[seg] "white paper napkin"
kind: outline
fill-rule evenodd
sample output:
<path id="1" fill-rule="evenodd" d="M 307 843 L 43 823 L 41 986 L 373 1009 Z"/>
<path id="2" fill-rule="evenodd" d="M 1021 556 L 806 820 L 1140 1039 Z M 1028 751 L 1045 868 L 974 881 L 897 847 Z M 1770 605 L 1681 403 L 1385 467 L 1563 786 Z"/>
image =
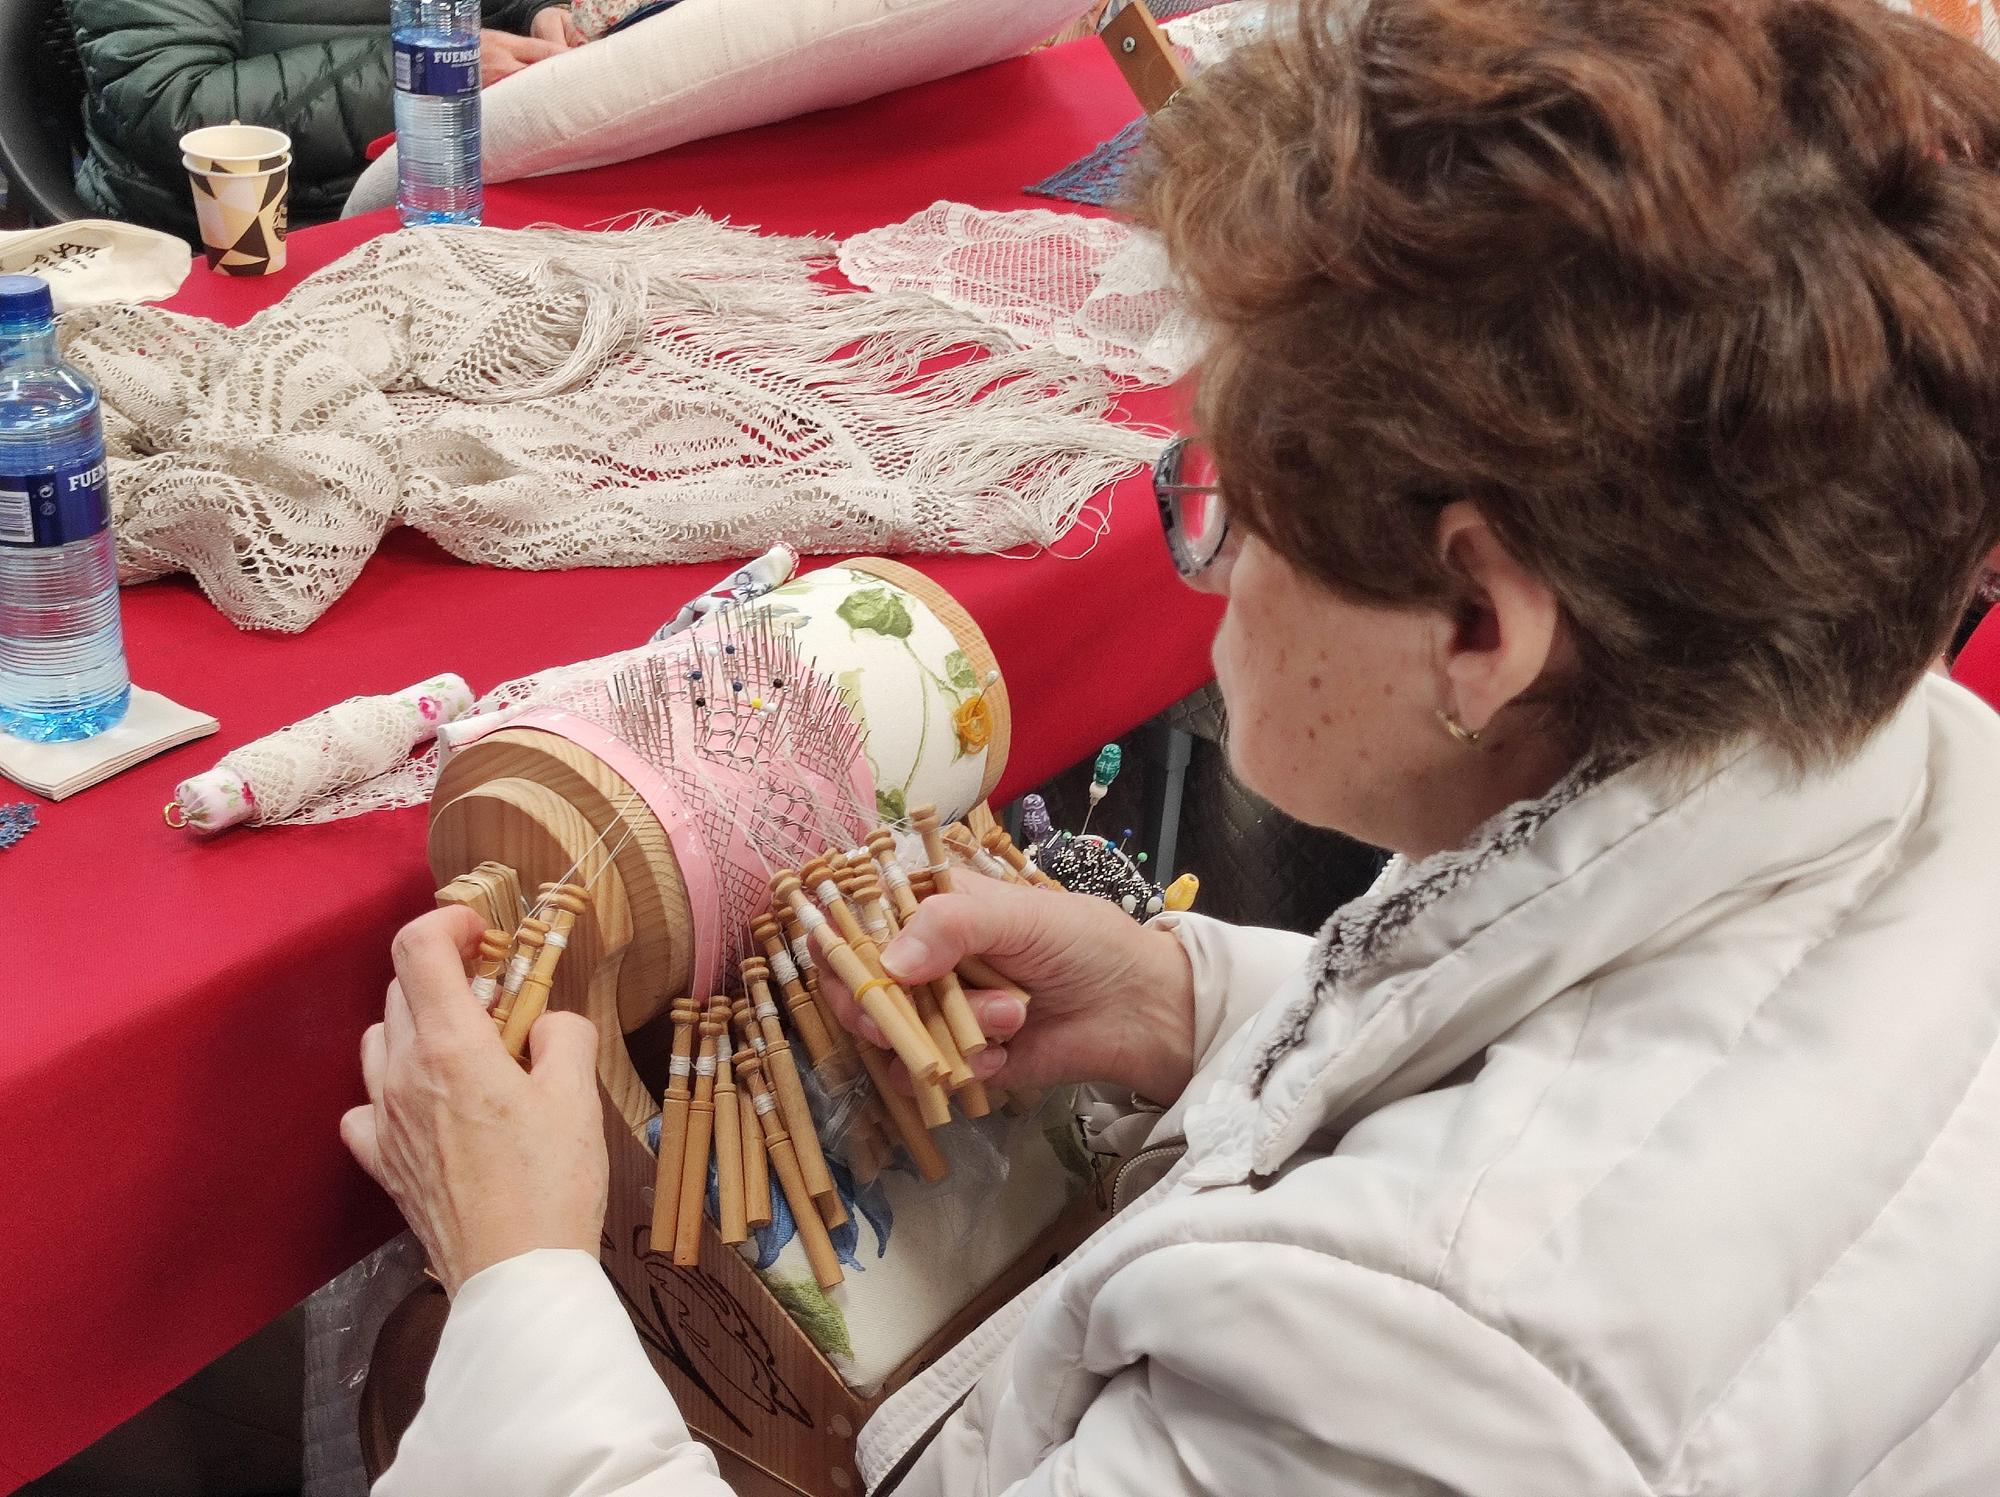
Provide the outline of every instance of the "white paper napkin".
<path id="1" fill-rule="evenodd" d="M 36 743 L 0 734 L 0 775 L 51 799 L 59 801 L 169 749 L 215 732 L 219 726 L 215 718 L 179 705 L 158 693 L 134 687 L 126 717 L 114 727 L 89 739 L 65 743 Z"/>

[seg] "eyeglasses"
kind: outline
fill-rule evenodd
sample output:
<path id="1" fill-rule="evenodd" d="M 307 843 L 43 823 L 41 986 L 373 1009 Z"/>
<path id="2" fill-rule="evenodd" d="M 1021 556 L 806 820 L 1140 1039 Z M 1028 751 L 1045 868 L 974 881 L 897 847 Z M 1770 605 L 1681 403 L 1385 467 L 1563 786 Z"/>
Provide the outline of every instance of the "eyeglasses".
<path id="1" fill-rule="evenodd" d="M 1198 438 L 1180 437 L 1169 444 L 1154 464 L 1154 492 L 1169 549 L 1180 576 L 1191 584 L 1202 578 L 1223 553 L 1230 533 L 1218 472 L 1208 446 Z"/>

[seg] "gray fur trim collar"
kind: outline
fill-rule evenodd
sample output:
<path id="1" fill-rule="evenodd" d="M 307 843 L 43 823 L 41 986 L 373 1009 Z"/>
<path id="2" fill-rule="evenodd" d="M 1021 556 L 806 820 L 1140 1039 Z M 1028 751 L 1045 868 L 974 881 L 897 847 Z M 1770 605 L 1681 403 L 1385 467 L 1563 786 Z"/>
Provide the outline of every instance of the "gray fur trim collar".
<path id="1" fill-rule="evenodd" d="M 1541 799 L 1516 803 L 1492 818 L 1464 846 L 1440 852 L 1414 865 L 1395 858 L 1370 891 L 1335 911 L 1320 931 L 1307 969 L 1316 974 L 1310 989 L 1282 1016 L 1255 1062 L 1250 1078 L 1251 1093 L 1259 1095 L 1277 1062 L 1302 1041 L 1314 1013 L 1337 992 L 1362 985 L 1417 918 L 1449 894 L 1529 842 L 1550 819 L 1608 778 L 1613 767 L 1588 759 L 1570 771 Z"/>

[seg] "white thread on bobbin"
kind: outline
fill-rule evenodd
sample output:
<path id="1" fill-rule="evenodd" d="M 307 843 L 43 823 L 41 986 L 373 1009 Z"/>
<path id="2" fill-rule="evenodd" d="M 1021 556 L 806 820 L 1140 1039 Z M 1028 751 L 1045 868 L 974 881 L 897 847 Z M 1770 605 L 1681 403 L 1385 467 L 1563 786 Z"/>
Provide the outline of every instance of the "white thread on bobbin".
<path id="1" fill-rule="evenodd" d="M 892 856 L 882 860 L 878 865 L 892 889 L 905 889 L 910 887 L 908 875 L 899 861 Z"/>
<path id="2" fill-rule="evenodd" d="M 472 980 L 471 989 L 473 996 L 484 1006 L 490 1006 L 498 990 L 498 981 L 494 975 L 479 975 Z"/>
<path id="3" fill-rule="evenodd" d="M 695 1064 L 695 1071 L 698 1076 L 711 1077 L 716 1074 L 717 1066 L 716 1057 L 711 1053 L 704 1053 Z"/>
<path id="4" fill-rule="evenodd" d="M 775 1112 L 777 1104 L 771 1092 L 765 1091 L 755 1094 L 754 1107 L 756 1112 L 761 1115 Z"/>
<path id="5" fill-rule="evenodd" d="M 791 942 L 791 950 L 796 963 L 797 971 L 802 974 L 806 972 L 816 970 L 816 964 L 811 955 L 809 939 L 803 934 Z"/>
<path id="6" fill-rule="evenodd" d="M 545 947 L 560 951 L 566 948 L 569 943 L 569 939 L 566 933 L 559 930 L 552 929 L 546 935 L 543 943 Z"/>
<path id="7" fill-rule="evenodd" d="M 511 961 L 505 977 L 505 991 L 510 994 L 517 993 L 523 984 L 533 964 L 533 954 L 525 951 L 516 953 Z"/>
<path id="8" fill-rule="evenodd" d="M 761 1019 L 779 1020 L 780 1016 L 779 1010 L 774 1002 L 765 1001 L 758 1003 L 755 1007 L 755 1013 Z"/>
<path id="9" fill-rule="evenodd" d="M 833 880 L 828 879 L 819 883 L 816 890 L 816 896 L 822 905 L 829 906 L 839 903 L 842 898 L 839 888 Z"/>
<path id="10" fill-rule="evenodd" d="M 773 972 L 782 986 L 799 983 L 800 974 L 789 953 L 781 948 L 771 953 L 771 964 Z"/>
<path id="11" fill-rule="evenodd" d="M 809 903 L 800 906 L 797 912 L 797 917 L 804 930 L 809 934 L 827 924 L 826 917 Z"/>
<path id="12" fill-rule="evenodd" d="M 670 1075 L 682 1077 L 686 1077 L 692 1074 L 692 1063 L 690 1057 L 677 1055 L 670 1057 L 669 1066 Z"/>

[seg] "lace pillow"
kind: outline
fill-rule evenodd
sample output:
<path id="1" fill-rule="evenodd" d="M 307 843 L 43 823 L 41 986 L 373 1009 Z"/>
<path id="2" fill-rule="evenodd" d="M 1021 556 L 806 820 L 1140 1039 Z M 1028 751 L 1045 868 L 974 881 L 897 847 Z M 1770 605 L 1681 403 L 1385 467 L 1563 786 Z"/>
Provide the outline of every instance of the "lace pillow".
<path id="1" fill-rule="evenodd" d="M 488 184 L 642 157 L 672 146 L 855 101 L 1018 55 L 1086 8 L 1086 0 L 709 0 L 683 0 L 669 10 L 513 75 L 484 94 L 483 169 Z M 392 205 L 397 181 L 393 149 L 364 172 L 345 207 L 348 216 Z"/>

